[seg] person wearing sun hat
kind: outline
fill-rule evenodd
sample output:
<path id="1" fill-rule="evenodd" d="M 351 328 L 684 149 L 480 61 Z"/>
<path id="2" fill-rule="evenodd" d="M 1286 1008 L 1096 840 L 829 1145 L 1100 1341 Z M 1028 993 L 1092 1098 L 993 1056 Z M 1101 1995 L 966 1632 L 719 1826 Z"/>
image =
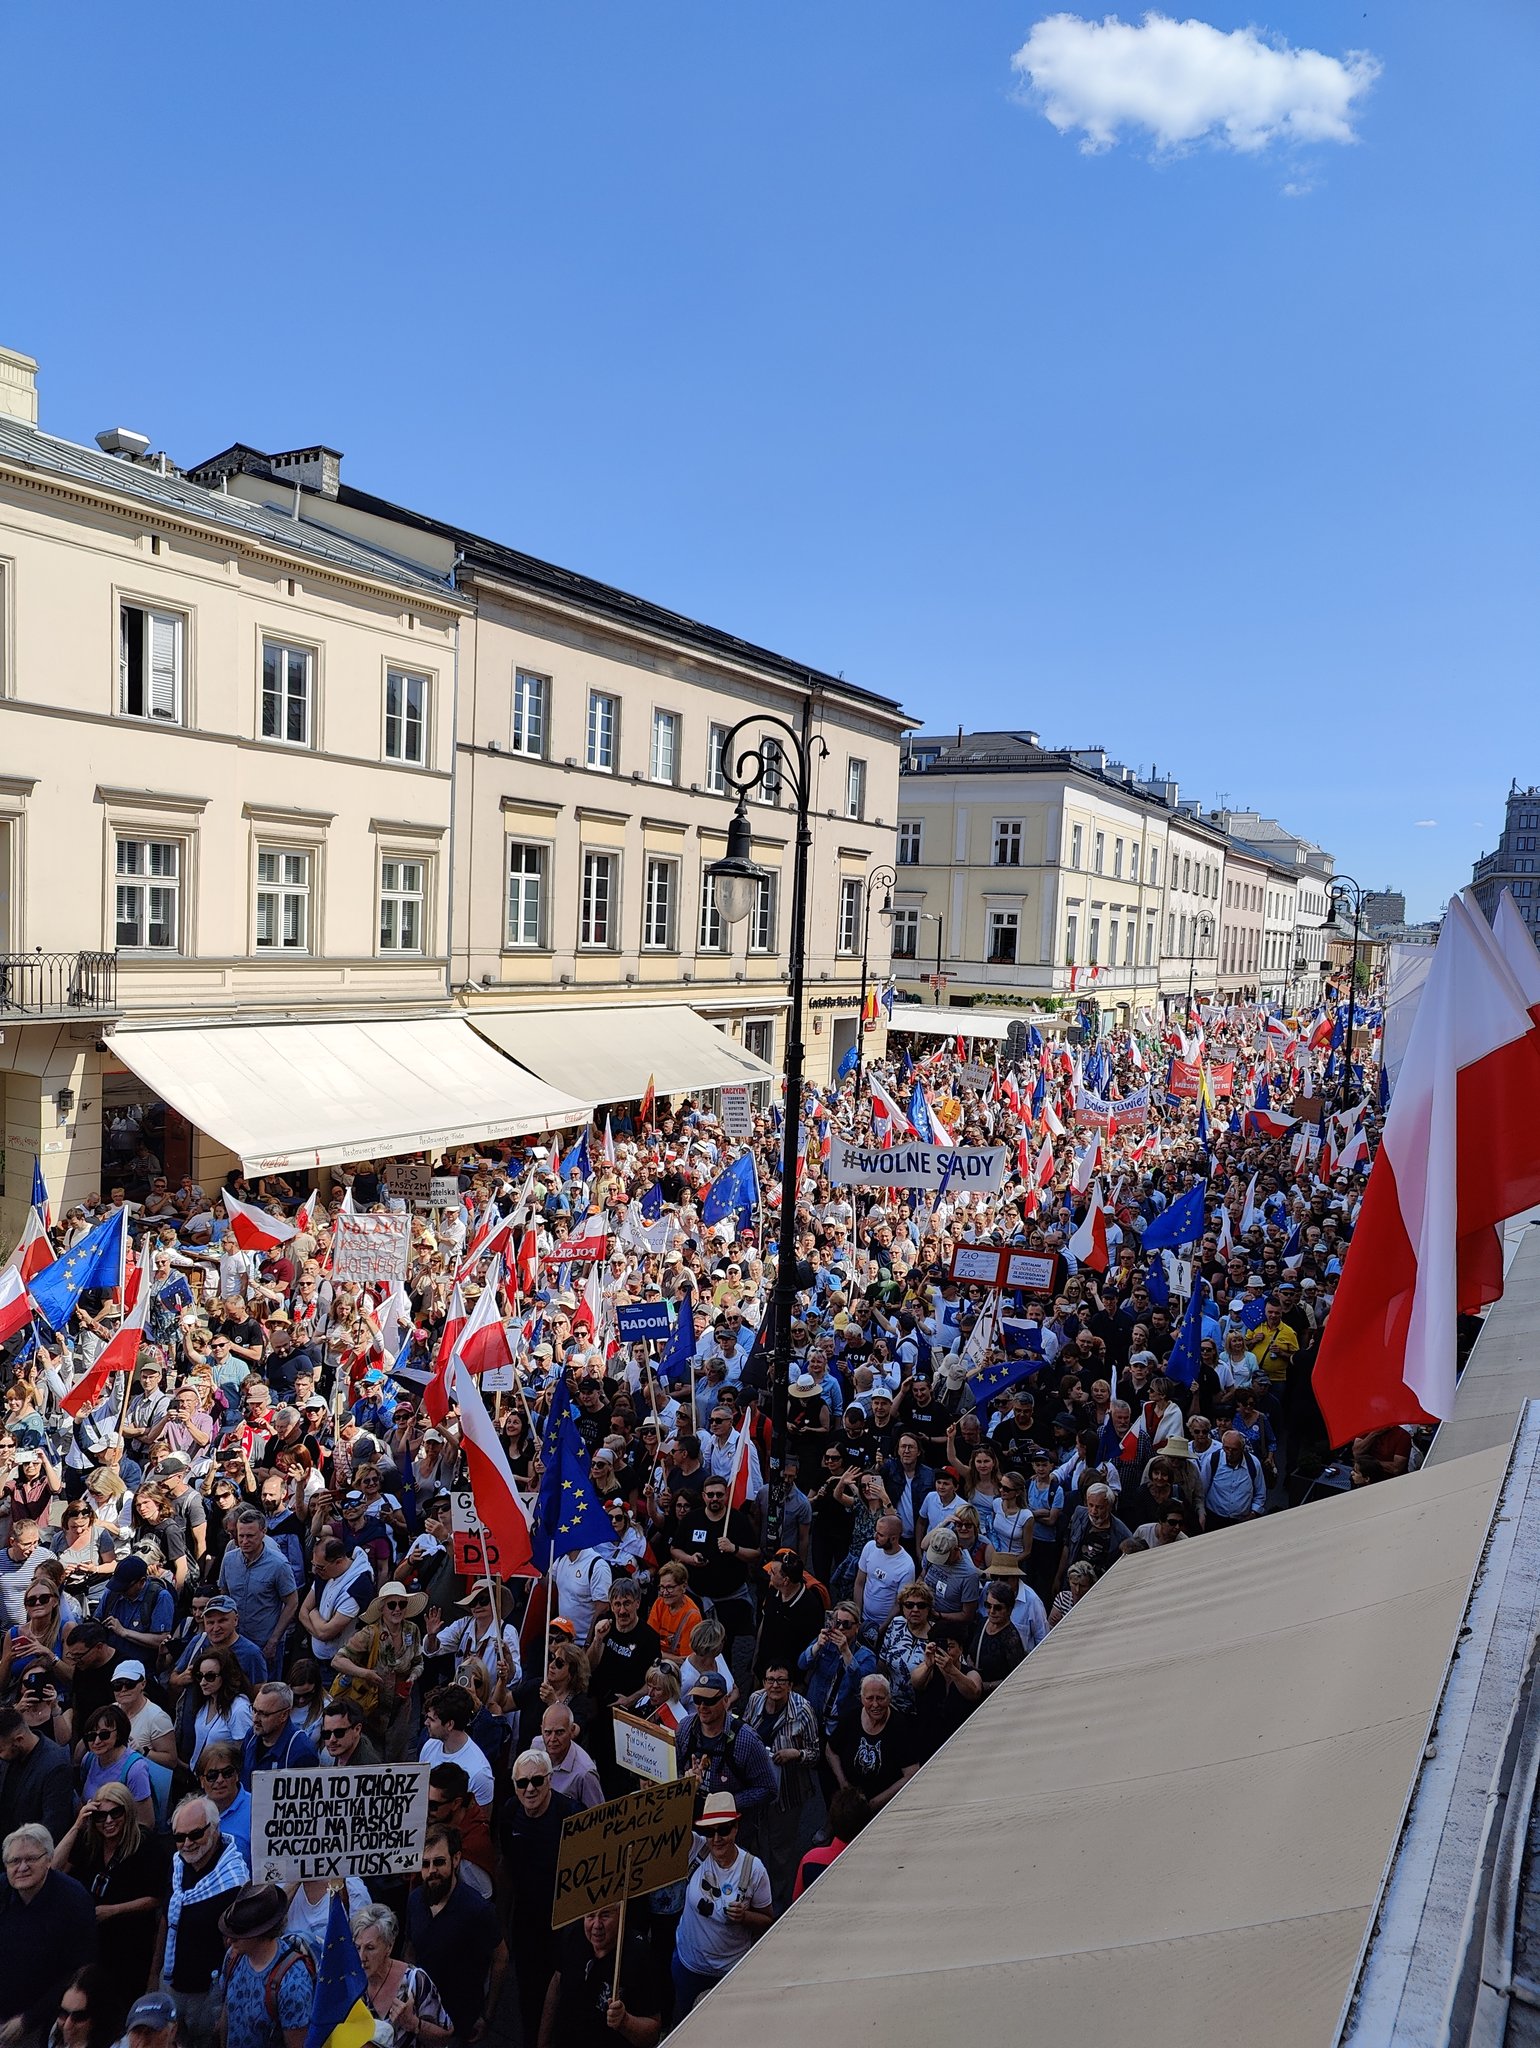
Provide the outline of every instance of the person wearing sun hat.
<path id="1" fill-rule="evenodd" d="M 332 1659 L 332 1669 L 366 1693 L 375 1692 L 374 1704 L 365 1708 L 368 1734 L 387 1762 L 405 1761 L 411 1756 L 416 1727 L 416 1689 L 425 1667 L 425 1640 L 418 1621 L 428 1604 L 426 1592 L 409 1590 L 401 1581 L 391 1578 L 358 1616 L 359 1627 L 339 1646 Z"/>
<path id="2" fill-rule="evenodd" d="M 745 1954 L 772 1922 L 772 1885 L 764 1863 L 739 1845 L 739 1809 L 731 1792 L 709 1793 L 696 1822 L 691 1872 L 676 1936 L 672 1969 L 675 1991 L 675 2022 L 682 2018 Z"/>

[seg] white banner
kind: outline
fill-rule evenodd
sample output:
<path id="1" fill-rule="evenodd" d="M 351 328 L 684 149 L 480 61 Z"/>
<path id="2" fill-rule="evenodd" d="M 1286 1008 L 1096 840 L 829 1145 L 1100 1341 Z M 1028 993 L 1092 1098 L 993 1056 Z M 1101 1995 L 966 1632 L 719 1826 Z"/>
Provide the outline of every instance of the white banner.
<path id="1" fill-rule="evenodd" d="M 333 1279 L 337 1282 L 349 1281 L 389 1293 L 405 1282 L 410 1244 L 411 1218 L 405 1214 L 371 1212 L 363 1215 L 340 1215 L 335 1221 L 333 1237 Z"/>
<path id="2" fill-rule="evenodd" d="M 746 1085 L 735 1084 L 722 1087 L 720 1091 L 720 1106 L 721 1124 L 725 1136 L 732 1138 L 748 1138 L 753 1136 L 754 1119 Z"/>
<path id="3" fill-rule="evenodd" d="M 828 1178 L 836 1185 L 918 1190 L 931 1193 L 998 1193 L 1005 1187 L 1007 1148 L 942 1147 L 913 1143 L 877 1148 L 835 1138 L 827 1165 Z"/>
<path id="4" fill-rule="evenodd" d="M 427 1823 L 428 1763 L 333 1768 L 322 1766 L 254 1772 L 251 1790 L 251 1872 L 257 1882 L 285 1884 L 308 1879 L 410 1875 L 419 1869 Z"/>

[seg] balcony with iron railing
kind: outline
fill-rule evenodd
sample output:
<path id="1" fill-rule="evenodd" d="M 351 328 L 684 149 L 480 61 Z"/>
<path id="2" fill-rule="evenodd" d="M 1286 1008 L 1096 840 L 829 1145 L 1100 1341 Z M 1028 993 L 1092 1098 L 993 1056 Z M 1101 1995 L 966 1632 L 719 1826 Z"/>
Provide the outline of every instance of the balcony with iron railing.
<path id="1" fill-rule="evenodd" d="M 115 952 L 78 952 L 48 953 L 39 949 L 31 953 L 0 954 L 0 1021 L 11 1019 L 73 1018 L 117 1014 L 117 956 Z"/>

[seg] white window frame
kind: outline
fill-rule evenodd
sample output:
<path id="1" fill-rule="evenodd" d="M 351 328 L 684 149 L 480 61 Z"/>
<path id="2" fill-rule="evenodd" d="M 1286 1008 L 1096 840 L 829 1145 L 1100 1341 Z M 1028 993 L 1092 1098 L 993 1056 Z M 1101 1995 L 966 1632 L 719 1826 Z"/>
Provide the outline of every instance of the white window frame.
<path id="1" fill-rule="evenodd" d="M 781 801 L 784 783 L 784 764 L 779 742 L 772 735 L 761 739 L 759 750 L 764 772 L 755 792 L 756 800 L 770 807 L 778 807 Z"/>
<path id="2" fill-rule="evenodd" d="M 118 716 L 149 724 L 180 726 L 185 723 L 185 654 L 190 620 L 185 612 L 152 605 L 127 596 L 119 598 L 119 660 Z M 128 704 L 130 631 L 128 614 L 135 614 L 140 638 L 139 661 L 143 707 L 136 711 Z M 155 709 L 158 698 L 167 708 Z"/>
<path id="3" fill-rule="evenodd" d="M 657 785 L 677 786 L 682 721 L 679 713 L 655 706 L 652 715 L 649 744 L 649 780 Z"/>
<path id="4" fill-rule="evenodd" d="M 1077 964 L 1077 955 L 1079 916 L 1077 912 L 1071 911 L 1066 914 L 1066 965 L 1073 966 Z"/>
<path id="5" fill-rule="evenodd" d="M 1129 879 L 1134 885 L 1139 882 L 1140 875 L 1141 851 L 1139 842 L 1136 840 L 1131 843 L 1129 851 Z"/>
<path id="6" fill-rule="evenodd" d="M 900 821 L 897 832 L 895 864 L 899 866 L 922 865 L 923 843 L 923 821 L 917 820 Z"/>
<path id="7" fill-rule="evenodd" d="M 505 916 L 504 951 L 538 951 L 547 949 L 547 892 L 550 846 L 545 842 L 508 838 L 505 865 Z M 534 937 L 528 936 L 531 907 Z M 534 857 L 532 866 L 528 861 L 529 855 Z"/>
<path id="8" fill-rule="evenodd" d="M 1077 871 L 1082 868 L 1084 847 L 1083 828 L 1082 824 L 1072 824 L 1070 830 L 1070 867 Z"/>
<path id="9" fill-rule="evenodd" d="M 1020 931 L 1020 917 L 1018 912 L 992 909 L 987 914 L 986 963 L 993 965 L 1019 965 Z M 998 940 L 1008 932 L 1012 943 L 1008 957 L 997 951 Z"/>
<path id="10" fill-rule="evenodd" d="M 1120 918 L 1114 915 L 1109 919 L 1108 936 L 1108 965 L 1116 968 L 1117 960 L 1118 941 L 1121 935 Z"/>
<path id="11" fill-rule="evenodd" d="M 1099 964 L 1100 928 L 1100 918 L 1094 914 L 1088 919 L 1087 934 L 1087 964 L 1093 966 Z"/>
<path id="12" fill-rule="evenodd" d="M 1123 837 L 1117 835 L 1114 839 L 1113 868 L 1113 876 L 1118 879 L 1122 879 L 1125 843 Z"/>
<path id="13" fill-rule="evenodd" d="M 727 794 L 727 785 L 725 771 L 725 745 L 730 727 L 716 722 L 708 724 L 705 782 L 706 789 L 716 794 Z"/>
<path id="14" fill-rule="evenodd" d="M 851 820 L 862 821 L 865 816 L 867 780 L 867 763 L 865 759 L 851 756 L 847 760 L 846 814 Z"/>
<path id="15" fill-rule="evenodd" d="M 863 883 L 859 878 L 843 877 L 839 886 L 836 952 L 840 957 L 856 957 L 861 949 Z"/>
<path id="16" fill-rule="evenodd" d="M 429 946 L 427 933 L 431 864 L 425 856 L 414 853 L 385 853 L 380 858 L 377 913 L 378 951 L 382 956 L 410 958 L 425 957 Z M 411 920 L 408 915 L 415 904 L 416 944 L 406 943 L 403 937 Z"/>
<path id="17" fill-rule="evenodd" d="M 620 699 L 615 693 L 591 688 L 588 693 L 585 734 L 585 765 L 595 773 L 613 774 L 617 771 L 620 712 Z"/>
<path id="18" fill-rule="evenodd" d="M 400 765 L 423 767 L 428 765 L 433 678 L 427 673 L 389 665 L 386 670 L 385 684 L 383 752 L 385 760 Z M 393 685 L 399 693 L 396 709 L 391 709 Z M 412 703 L 413 685 L 417 699 L 415 709 Z"/>
<path id="19" fill-rule="evenodd" d="M 748 932 L 747 949 L 750 954 L 761 955 L 774 954 L 776 947 L 779 875 L 768 871 L 757 883 L 755 898 L 747 923 Z"/>
<path id="20" fill-rule="evenodd" d="M 150 832 L 115 832 L 113 922 L 114 946 L 119 952 L 179 956 L 184 952 L 184 888 L 186 880 L 187 840 L 172 836 L 162 837 Z M 158 894 L 170 901 L 172 937 L 168 943 L 156 944 L 148 935 L 158 924 L 164 927 L 166 917 L 154 918 L 151 899 Z M 125 892 L 131 891 L 139 898 L 139 909 L 134 922 L 141 936 L 135 940 L 123 938 Z M 138 868 L 124 868 L 125 850 L 137 849 L 146 857 Z M 173 856 L 170 864 L 156 871 L 148 857 L 152 851 Z"/>
<path id="21" fill-rule="evenodd" d="M 259 954 L 281 953 L 304 957 L 312 951 L 315 858 L 312 849 L 291 846 L 259 844 L 256 850 L 256 879 L 252 949 Z M 265 913 L 268 919 L 269 937 L 263 938 Z"/>
<path id="22" fill-rule="evenodd" d="M 547 757 L 551 692 L 551 677 L 540 672 L 526 670 L 515 666 L 511 699 L 509 738 L 509 752 L 524 758 L 543 760 Z"/>
<path id="23" fill-rule="evenodd" d="M 581 856 L 578 949 L 589 952 L 614 952 L 618 941 L 617 922 L 619 891 L 619 854 L 611 848 L 583 848 Z"/>
<path id="24" fill-rule="evenodd" d="M 917 908 L 899 908 L 894 910 L 890 928 L 890 957 L 894 960 L 915 960 L 918 956 L 919 922 L 920 914 Z M 907 943 L 901 942 L 901 931 Z"/>
<path id="25" fill-rule="evenodd" d="M 711 954 L 725 953 L 728 949 L 728 927 L 716 906 L 714 879 L 708 867 L 703 865 L 701 872 L 701 885 L 698 903 L 696 952 Z"/>
<path id="26" fill-rule="evenodd" d="M 260 706 L 258 732 L 263 743 L 303 750 L 312 750 L 316 743 L 316 682 L 318 666 L 315 647 L 264 632 L 261 642 Z M 296 738 L 289 736 L 290 712 L 295 697 L 291 664 L 295 659 L 303 663 L 303 737 Z M 270 652 L 279 658 L 281 678 L 275 701 L 279 731 L 267 732 L 269 692 L 267 682 L 268 661 Z"/>
<path id="27" fill-rule="evenodd" d="M 645 952 L 673 952 L 677 950 L 677 919 L 680 864 L 677 859 L 649 854 L 645 856 L 641 948 Z"/>
<path id="28" fill-rule="evenodd" d="M 1160 847 L 1156 845 L 1151 847 L 1148 866 L 1148 887 L 1155 888 L 1159 886 L 1160 868 Z"/>
<path id="29" fill-rule="evenodd" d="M 998 867 L 1019 867 L 1023 864 L 1024 842 L 1024 821 L 1019 819 L 997 818 L 991 822 L 991 865 Z"/>
<path id="30" fill-rule="evenodd" d="M 1095 874 L 1102 874 L 1104 870 L 1106 833 L 1102 829 L 1093 834 L 1092 869 Z"/>

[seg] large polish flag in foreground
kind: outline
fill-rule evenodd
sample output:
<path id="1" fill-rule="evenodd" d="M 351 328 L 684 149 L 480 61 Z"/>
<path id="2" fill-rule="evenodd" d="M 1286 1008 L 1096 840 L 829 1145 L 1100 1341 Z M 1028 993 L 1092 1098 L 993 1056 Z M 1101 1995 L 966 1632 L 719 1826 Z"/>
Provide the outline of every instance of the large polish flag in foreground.
<path id="1" fill-rule="evenodd" d="M 529 1519 L 516 1488 L 505 1451 L 463 1356 L 457 1350 L 449 1364 L 449 1394 L 458 1405 L 464 1449 L 477 1517 L 499 1552 L 497 1574 L 500 1578 L 532 1572 L 532 1550 Z"/>
<path id="2" fill-rule="evenodd" d="M 297 1225 L 236 1198 L 227 1190 L 223 1190 L 220 1198 L 225 1209 L 230 1229 L 242 1251 L 266 1251 L 275 1249 L 297 1234 Z"/>
<path id="3" fill-rule="evenodd" d="M 1540 1040 L 1522 988 L 1477 908 L 1462 894 L 1448 907 L 1313 1375 L 1314 1390 L 1334 1445 L 1377 1427 L 1444 1419 L 1454 1402 L 1456 1321 L 1501 1293 L 1500 1240 L 1494 1228 L 1540 1198 Z"/>

